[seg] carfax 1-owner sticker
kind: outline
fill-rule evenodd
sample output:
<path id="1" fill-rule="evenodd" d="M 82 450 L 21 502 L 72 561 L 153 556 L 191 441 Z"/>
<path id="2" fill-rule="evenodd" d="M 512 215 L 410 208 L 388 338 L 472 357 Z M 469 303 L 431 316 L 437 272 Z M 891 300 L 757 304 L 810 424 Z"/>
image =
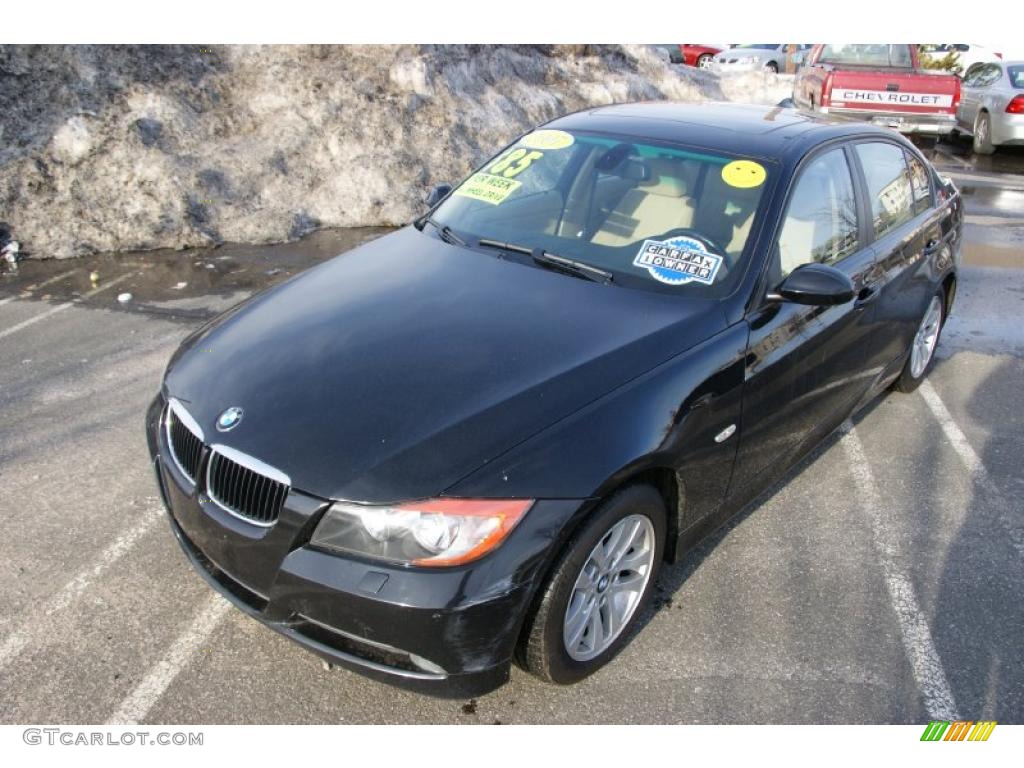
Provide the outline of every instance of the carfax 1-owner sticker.
<path id="1" fill-rule="evenodd" d="M 722 262 L 722 257 L 708 252 L 702 243 L 695 239 L 683 237 L 662 241 L 646 240 L 632 263 L 636 266 L 647 269 L 651 276 L 661 282 L 672 285 L 679 285 L 695 282 L 711 285 L 714 281 Z"/>

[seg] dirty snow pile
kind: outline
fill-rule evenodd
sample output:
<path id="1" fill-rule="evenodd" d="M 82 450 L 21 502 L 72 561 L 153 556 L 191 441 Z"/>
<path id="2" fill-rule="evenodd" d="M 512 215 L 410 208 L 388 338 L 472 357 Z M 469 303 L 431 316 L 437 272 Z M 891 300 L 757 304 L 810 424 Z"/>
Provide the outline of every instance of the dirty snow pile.
<path id="1" fill-rule="evenodd" d="M 724 78 L 668 64 L 653 47 L 637 46 L 233 46 L 208 49 L 192 46 L 1 46 L 0 55 L 0 220 L 6 221 L 26 252 L 36 257 L 70 257 L 98 252 L 202 245 L 227 241 L 257 243 L 293 240 L 319 227 L 403 224 L 418 213 L 428 185 L 458 179 L 505 142 L 537 123 L 591 105 L 654 99 L 686 101 L 729 100 L 773 104 L 789 95 L 791 79 L 758 73 Z"/>

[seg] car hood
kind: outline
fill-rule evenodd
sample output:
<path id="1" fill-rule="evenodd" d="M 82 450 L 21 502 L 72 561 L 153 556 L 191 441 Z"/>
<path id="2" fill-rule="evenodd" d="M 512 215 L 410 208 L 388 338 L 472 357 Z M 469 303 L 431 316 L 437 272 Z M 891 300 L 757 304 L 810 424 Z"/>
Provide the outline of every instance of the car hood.
<path id="1" fill-rule="evenodd" d="M 650 368 L 719 331 L 726 324 L 718 303 L 590 282 L 446 243 L 409 226 L 326 262 L 246 302 L 190 337 L 172 360 L 165 381 L 166 393 L 180 400 L 205 431 L 207 443 L 222 443 L 288 473 L 295 488 L 327 498 L 385 502 L 434 496 L 523 440 Z M 243 419 L 232 431 L 221 433 L 214 428 L 218 415 L 231 406 L 243 408 Z"/>

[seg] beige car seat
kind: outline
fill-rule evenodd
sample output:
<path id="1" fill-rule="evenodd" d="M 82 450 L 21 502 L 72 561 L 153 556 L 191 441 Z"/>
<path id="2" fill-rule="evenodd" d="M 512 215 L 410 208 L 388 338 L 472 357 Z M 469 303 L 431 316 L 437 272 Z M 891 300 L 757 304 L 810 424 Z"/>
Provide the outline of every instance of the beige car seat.
<path id="1" fill-rule="evenodd" d="M 698 167 L 668 160 L 652 160 L 647 163 L 651 172 L 650 179 L 627 192 L 611 212 L 591 239 L 592 243 L 608 246 L 622 246 L 648 238 L 661 235 L 673 229 L 691 227 L 694 216 L 694 207 L 689 193 Z"/>

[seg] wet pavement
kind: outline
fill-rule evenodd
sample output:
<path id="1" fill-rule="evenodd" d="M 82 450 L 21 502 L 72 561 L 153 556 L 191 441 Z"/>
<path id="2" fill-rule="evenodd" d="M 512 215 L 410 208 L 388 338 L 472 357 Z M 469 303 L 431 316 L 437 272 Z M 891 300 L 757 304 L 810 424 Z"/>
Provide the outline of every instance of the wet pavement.
<path id="1" fill-rule="evenodd" d="M 175 723 L 422 722 L 488 723 L 605 722 L 926 722 L 936 714 L 1024 722 L 1024 522 L 1021 456 L 1024 451 L 1024 247 L 1024 152 L 974 159 L 962 145 L 939 144 L 934 161 L 963 189 L 968 219 L 958 301 L 940 342 L 938 363 L 919 393 L 886 394 L 859 416 L 851 433 L 831 440 L 743 514 L 700 546 L 682 565 L 664 569 L 643 630 L 615 662 L 574 688 L 546 687 L 516 668 L 507 687 L 472 701 L 440 701 L 400 691 L 341 670 L 325 672 L 316 658 L 216 599 L 183 558 L 162 517 L 142 432 L 143 415 L 172 351 L 191 328 L 244 297 L 385 230 L 323 231 L 295 244 L 104 256 L 74 262 L 24 262 L 17 276 L 0 276 L 0 488 L 0 581 L 0 721 L 84 723 L 110 720 Z"/>
<path id="2" fill-rule="evenodd" d="M 20 262 L 16 273 L 5 266 L 0 279 L 0 291 L 3 295 L 52 302 L 74 301 L 84 305 L 152 315 L 169 320 L 190 323 L 207 320 L 255 292 L 272 286 L 322 261 L 389 232 L 392 228 L 367 227 L 361 228 L 319 230 L 296 242 L 266 245 L 226 244 L 213 248 L 190 249 L 182 251 L 160 250 L 99 255 L 73 260 L 29 260 Z M 117 292 L 88 295 L 114 280 L 119 280 Z M 131 299 L 121 302 L 116 298 L 124 293 L 131 293 Z"/>

